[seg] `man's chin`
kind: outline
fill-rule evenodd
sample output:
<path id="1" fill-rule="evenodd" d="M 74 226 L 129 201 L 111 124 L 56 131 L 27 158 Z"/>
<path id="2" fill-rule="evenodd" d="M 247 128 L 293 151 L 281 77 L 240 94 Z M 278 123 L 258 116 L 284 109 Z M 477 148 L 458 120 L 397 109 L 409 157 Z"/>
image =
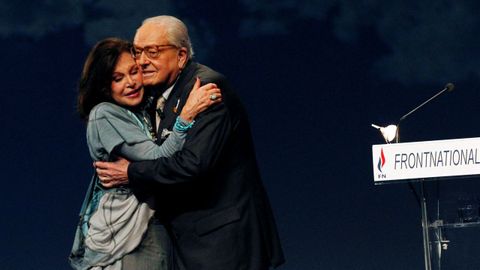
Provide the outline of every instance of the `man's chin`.
<path id="1" fill-rule="evenodd" d="M 162 89 L 166 88 L 166 84 L 161 82 L 154 81 L 150 82 L 145 82 L 144 80 L 144 84 L 143 84 L 145 88 L 150 90 L 153 89 Z"/>
<path id="2" fill-rule="evenodd" d="M 149 87 L 153 86 L 153 81 L 151 80 L 145 80 L 144 78 L 143 83 L 143 84 L 145 87 Z"/>

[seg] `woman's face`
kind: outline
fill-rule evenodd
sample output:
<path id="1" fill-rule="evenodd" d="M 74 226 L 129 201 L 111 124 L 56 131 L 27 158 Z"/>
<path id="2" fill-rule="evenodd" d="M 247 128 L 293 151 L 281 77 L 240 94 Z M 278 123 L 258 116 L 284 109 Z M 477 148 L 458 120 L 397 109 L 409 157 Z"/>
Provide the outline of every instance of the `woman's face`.
<path id="1" fill-rule="evenodd" d="M 139 105 L 143 98 L 144 93 L 143 84 L 143 80 L 141 72 L 135 61 L 129 53 L 123 52 L 118 59 L 118 60 L 112 75 L 111 86 L 111 96 L 116 103 L 122 106 L 133 107 Z"/>

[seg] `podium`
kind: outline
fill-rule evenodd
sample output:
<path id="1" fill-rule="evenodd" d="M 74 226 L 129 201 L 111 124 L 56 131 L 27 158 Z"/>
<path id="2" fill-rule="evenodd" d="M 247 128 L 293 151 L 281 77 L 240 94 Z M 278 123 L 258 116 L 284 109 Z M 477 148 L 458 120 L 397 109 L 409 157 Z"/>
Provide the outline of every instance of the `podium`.
<path id="1" fill-rule="evenodd" d="M 478 198 L 473 199 L 466 196 L 464 202 L 458 206 L 456 216 L 452 218 L 441 215 L 440 202 L 440 180 L 447 179 L 452 180 L 470 178 L 480 175 L 480 137 L 470 138 L 403 143 L 372 145 L 372 158 L 373 176 L 375 185 L 391 183 L 403 183 L 408 182 L 412 188 L 414 183 L 419 185 L 419 194 L 416 194 L 420 203 L 425 270 L 432 270 L 435 265 L 438 270 L 442 265 L 442 252 L 448 249 L 450 242 L 445 236 L 445 231 L 453 229 L 465 229 L 480 226 Z M 426 190 L 426 183 L 435 183 L 436 201 L 427 201 Z M 429 218 L 428 204 L 435 204 L 434 219 Z"/>

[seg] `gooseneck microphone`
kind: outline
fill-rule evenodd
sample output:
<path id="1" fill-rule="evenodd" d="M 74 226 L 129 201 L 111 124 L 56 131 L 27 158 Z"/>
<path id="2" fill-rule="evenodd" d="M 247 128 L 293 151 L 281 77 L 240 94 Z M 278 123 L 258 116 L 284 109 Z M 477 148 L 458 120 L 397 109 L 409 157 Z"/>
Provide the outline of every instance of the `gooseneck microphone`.
<path id="1" fill-rule="evenodd" d="M 399 131 L 400 123 L 409 116 L 422 107 L 440 95 L 447 91 L 449 92 L 453 91 L 455 87 L 453 83 L 447 83 L 443 89 L 439 92 L 406 114 L 401 117 L 400 118 L 397 124 L 398 125 L 390 125 L 386 127 L 382 127 L 374 124 L 371 124 L 371 126 L 377 129 L 379 129 L 383 136 L 387 144 L 395 140 L 396 144 L 400 142 L 399 137 Z"/>
<path id="2" fill-rule="evenodd" d="M 396 137 L 396 143 L 398 143 L 400 142 L 399 137 L 399 131 L 400 123 L 409 116 L 422 107 L 439 96 L 445 92 L 449 92 L 453 91 L 455 87 L 453 83 L 447 83 L 443 89 L 433 96 L 415 108 L 410 111 L 406 114 L 402 116 L 399 120 L 397 125 L 396 134 L 395 139 Z"/>
<path id="3" fill-rule="evenodd" d="M 425 105 L 445 92 L 449 92 L 453 91 L 455 87 L 453 83 L 447 83 L 443 89 L 429 99 L 424 102 L 406 114 L 402 116 L 399 120 L 399 123 L 417 110 Z"/>

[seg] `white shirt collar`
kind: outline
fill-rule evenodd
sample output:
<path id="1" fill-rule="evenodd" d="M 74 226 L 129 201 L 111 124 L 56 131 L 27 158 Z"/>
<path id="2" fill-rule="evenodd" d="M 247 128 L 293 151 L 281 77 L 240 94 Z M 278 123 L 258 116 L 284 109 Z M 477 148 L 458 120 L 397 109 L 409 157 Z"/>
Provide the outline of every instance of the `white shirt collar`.
<path id="1" fill-rule="evenodd" d="M 173 89 L 176 83 L 175 81 L 175 83 L 163 92 L 162 95 L 165 99 L 166 100 L 167 100 Z"/>

